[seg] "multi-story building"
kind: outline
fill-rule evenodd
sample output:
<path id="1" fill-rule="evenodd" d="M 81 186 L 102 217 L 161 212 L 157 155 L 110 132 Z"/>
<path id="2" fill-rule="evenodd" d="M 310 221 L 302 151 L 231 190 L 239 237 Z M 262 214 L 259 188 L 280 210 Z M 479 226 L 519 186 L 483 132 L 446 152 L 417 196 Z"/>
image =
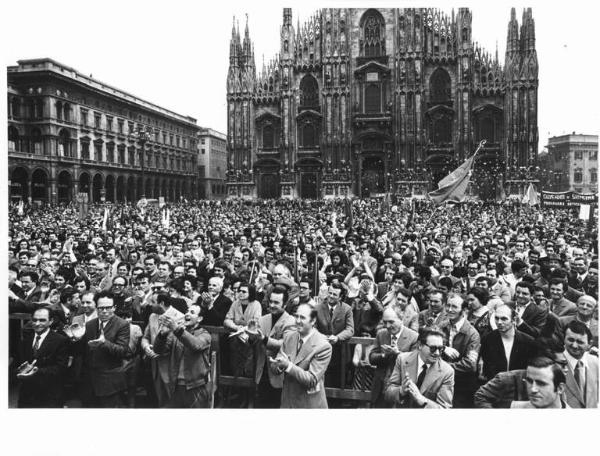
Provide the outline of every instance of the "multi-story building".
<path id="1" fill-rule="evenodd" d="M 54 203 L 72 201 L 78 193 L 87 193 L 89 201 L 134 201 L 143 196 L 150 198 L 164 197 L 169 201 L 178 200 L 182 197 L 193 199 L 198 197 L 197 177 L 194 171 L 197 167 L 197 133 L 199 129 L 194 118 L 175 113 L 80 73 L 74 69 L 48 58 L 19 61 L 17 66 L 8 67 L 8 159 L 11 198 Z"/>
<path id="2" fill-rule="evenodd" d="M 466 7 L 449 16 L 435 9 L 402 8 L 398 9 L 323 8 L 302 26 L 294 27 L 290 8 L 284 8 L 278 55 L 257 74 L 248 24 L 243 37 L 234 25 L 230 45 L 230 62 L 227 81 L 228 125 L 228 196 L 259 197 L 316 198 L 352 195 L 365 196 L 391 191 L 402 195 L 423 193 L 474 152 L 478 143 L 484 139 L 488 142 L 478 155 L 473 186 L 481 198 L 493 198 L 503 182 L 517 183 L 523 169 L 535 168 L 538 144 L 537 111 L 538 65 L 535 44 L 535 27 L 531 8 L 524 10 L 520 28 L 513 8 L 510 15 L 504 64 L 476 44 L 472 35 L 472 14 Z"/>
<path id="3" fill-rule="evenodd" d="M 543 190 L 560 192 L 565 191 L 574 191 L 582 193 L 595 193 L 598 189 L 597 173 L 598 169 L 598 135 L 578 134 L 574 132 L 572 134 L 550 137 L 547 146 L 547 153 L 540 157 L 542 185 Z"/>
<path id="4" fill-rule="evenodd" d="M 200 128 L 198 135 L 198 173 L 200 192 L 202 198 L 211 199 L 223 199 L 226 195 L 227 150 L 227 137 L 225 134 L 209 128 Z"/>

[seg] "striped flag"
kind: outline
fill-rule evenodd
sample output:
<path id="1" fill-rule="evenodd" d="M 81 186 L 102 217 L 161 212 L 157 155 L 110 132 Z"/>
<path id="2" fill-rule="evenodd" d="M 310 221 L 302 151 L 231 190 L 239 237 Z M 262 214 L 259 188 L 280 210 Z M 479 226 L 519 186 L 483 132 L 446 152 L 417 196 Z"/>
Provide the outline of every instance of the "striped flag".
<path id="1" fill-rule="evenodd" d="M 440 181 L 438 190 L 428 193 L 429 196 L 436 205 L 440 205 L 445 202 L 460 202 L 464 200 L 469 183 L 475 156 L 475 154 L 469 158 L 463 164 L 443 179 Z"/>

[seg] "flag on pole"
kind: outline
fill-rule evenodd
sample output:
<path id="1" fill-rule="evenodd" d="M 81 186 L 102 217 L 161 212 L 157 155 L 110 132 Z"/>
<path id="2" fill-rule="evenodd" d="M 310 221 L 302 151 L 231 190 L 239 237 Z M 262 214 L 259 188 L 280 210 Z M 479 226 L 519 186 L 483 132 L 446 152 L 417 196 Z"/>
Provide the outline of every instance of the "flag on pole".
<path id="1" fill-rule="evenodd" d="M 440 181 L 438 190 L 428 193 L 429 196 L 436 205 L 440 205 L 445 202 L 449 201 L 454 202 L 460 202 L 464 200 L 470 179 L 475 156 L 475 154 L 469 158 L 463 164 L 443 179 Z"/>
<path id="2" fill-rule="evenodd" d="M 102 225 L 101 229 L 104 231 L 107 231 L 108 217 L 108 208 L 105 208 L 104 213 Z"/>
<path id="3" fill-rule="evenodd" d="M 317 296 L 318 298 L 320 288 L 319 277 L 319 264 L 318 260 L 319 258 L 316 252 L 315 251 L 315 256 L 313 268 L 313 296 L 316 302 Z"/>
<path id="4" fill-rule="evenodd" d="M 534 206 L 538 204 L 539 204 L 537 193 L 533 185 L 533 183 L 530 183 L 526 193 L 523 198 L 522 203 L 525 204 L 529 204 L 530 206 Z"/>
<path id="5" fill-rule="evenodd" d="M 347 228 L 350 232 L 351 228 L 352 230 L 353 222 L 352 201 L 349 199 L 345 199 L 345 213 L 347 225 Z"/>

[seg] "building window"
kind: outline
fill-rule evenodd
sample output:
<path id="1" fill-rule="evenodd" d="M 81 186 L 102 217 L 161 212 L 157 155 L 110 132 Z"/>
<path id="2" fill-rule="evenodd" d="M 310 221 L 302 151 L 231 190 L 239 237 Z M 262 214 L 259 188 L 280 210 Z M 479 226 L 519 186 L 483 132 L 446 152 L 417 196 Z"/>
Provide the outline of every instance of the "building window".
<path id="1" fill-rule="evenodd" d="M 183 148 L 187 148 L 187 141 L 184 137 L 183 140 Z"/>
<path id="2" fill-rule="evenodd" d="M 441 103 L 445 102 L 450 101 L 451 97 L 451 80 L 449 74 L 443 68 L 439 68 L 435 70 L 430 79 L 430 101 L 433 103 Z"/>
<path id="3" fill-rule="evenodd" d="M 579 160 L 583 158 L 583 151 L 579 150 L 576 150 L 574 154 L 574 158 Z"/>
<path id="4" fill-rule="evenodd" d="M 89 140 L 82 140 L 81 143 L 81 158 L 87 160 L 89 160 L 90 156 L 90 145 Z"/>
<path id="5" fill-rule="evenodd" d="M 205 138 L 202 138 L 201 140 L 201 144 L 204 145 L 205 143 Z"/>
<path id="6" fill-rule="evenodd" d="M 263 148 L 266 149 L 270 149 L 274 147 L 274 129 L 272 125 L 266 125 L 263 127 L 262 136 Z"/>
<path id="7" fill-rule="evenodd" d="M 94 125 L 96 129 L 100 129 L 101 127 L 101 115 L 99 114 L 95 114 L 94 116 L 94 120 L 95 124 Z"/>
<path id="8" fill-rule="evenodd" d="M 316 131 L 315 127 L 312 123 L 308 122 L 303 126 L 302 131 L 302 147 L 315 147 L 317 142 L 316 137 Z"/>
<path id="9" fill-rule="evenodd" d="M 56 108 L 56 119 L 58 120 L 62 120 L 63 110 L 63 106 L 62 102 L 58 101 L 55 106 Z"/>
<path id="10" fill-rule="evenodd" d="M 180 138 L 178 135 L 176 138 L 176 146 L 179 147 L 180 147 Z"/>
<path id="11" fill-rule="evenodd" d="M 71 109 L 70 105 L 67 103 L 65 103 L 63 108 L 64 114 L 64 120 L 68 122 L 70 121 L 70 117 Z"/>
<path id="12" fill-rule="evenodd" d="M 134 132 L 134 123 L 131 121 L 129 121 L 128 124 L 128 130 L 129 134 L 135 133 Z"/>
<path id="13" fill-rule="evenodd" d="M 167 134 L 165 133 L 163 133 L 163 144 L 166 144 L 167 142 Z"/>
<path id="14" fill-rule="evenodd" d="M 201 154 L 204 155 L 205 154 L 205 150 L 203 147 L 201 150 Z"/>
<path id="15" fill-rule="evenodd" d="M 167 167 L 167 159 L 166 155 L 164 156 L 163 157 L 163 168 L 166 169 Z"/>
<path id="16" fill-rule="evenodd" d="M 107 146 L 107 162 L 112 163 L 114 163 L 114 143 L 108 143 Z"/>
<path id="17" fill-rule="evenodd" d="M 582 174 L 581 170 L 575 170 L 574 175 L 574 182 L 577 183 L 581 183 L 582 181 Z"/>
<path id="18" fill-rule="evenodd" d="M 597 170 L 593 169 L 591 170 L 590 171 L 590 181 L 592 184 L 596 184 L 597 182 Z"/>
<path id="19" fill-rule="evenodd" d="M 365 90 L 365 113 L 381 113 L 381 90 L 379 84 L 368 84 Z"/>
<path id="20" fill-rule="evenodd" d="M 107 115 L 106 124 L 106 129 L 110 132 L 112 132 L 113 128 L 113 118 L 108 116 Z"/>
<path id="21" fill-rule="evenodd" d="M 94 145 L 94 160 L 98 161 L 98 162 L 102 161 L 102 143 L 100 142 L 95 142 Z"/>
<path id="22" fill-rule="evenodd" d="M 597 160 L 597 151 L 595 150 L 591 150 L 589 154 L 590 154 L 589 157 L 590 160 Z"/>
<path id="23" fill-rule="evenodd" d="M 80 111 L 81 117 L 81 121 L 83 126 L 88 126 L 88 111 L 85 109 L 81 109 Z"/>
<path id="24" fill-rule="evenodd" d="M 19 118 L 20 116 L 20 100 L 16 98 L 13 98 L 11 104 L 10 102 L 10 106 L 12 111 L 12 117 L 15 118 Z"/>
<path id="25" fill-rule="evenodd" d="M 368 57 L 376 57 L 385 55 L 385 23 L 383 17 L 378 11 L 371 9 L 364 14 L 361 20 L 361 31 L 362 38 L 360 42 L 360 55 Z"/>
<path id="26" fill-rule="evenodd" d="M 34 128 L 31 132 L 31 143 L 30 150 L 35 154 L 42 154 L 42 141 L 41 132 L 39 128 Z"/>
<path id="27" fill-rule="evenodd" d="M 119 145 L 118 148 L 118 163 L 121 164 L 125 164 L 125 146 L 121 145 Z"/>
<path id="28" fill-rule="evenodd" d="M 319 91 L 318 84 L 315 78 L 310 75 L 305 75 L 300 84 L 300 107 L 307 108 L 313 108 L 319 106 Z"/>
<path id="29" fill-rule="evenodd" d="M 136 147 L 132 146 L 128 148 L 128 164 L 132 166 L 135 166 L 135 148 Z"/>
<path id="30" fill-rule="evenodd" d="M 121 134 L 125 133 L 124 132 L 124 121 L 122 119 L 118 119 L 118 132 Z"/>
<path id="31" fill-rule="evenodd" d="M 19 143 L 19 135 L 18 131 L 15 127 L 9 126 L 8 129 L 8 138 L 9 150 L 17 150 L 17 146 Z"/>
<path id="32" fill-rule="evenodd" d="M 62 156 L 71 157 L 70 148 L 70 136 L 67 130 L 61 129 L 59 133 L 57 155 Z"/>

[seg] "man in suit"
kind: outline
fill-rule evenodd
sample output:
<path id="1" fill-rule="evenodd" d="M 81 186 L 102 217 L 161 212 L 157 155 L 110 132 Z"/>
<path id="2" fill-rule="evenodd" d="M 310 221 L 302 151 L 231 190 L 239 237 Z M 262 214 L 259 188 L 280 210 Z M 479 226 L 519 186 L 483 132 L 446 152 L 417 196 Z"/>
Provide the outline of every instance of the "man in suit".
<path id="1" fill-rule="evenodd" d="M 70 324 L 77 324 L 84 327 L 86 323 L 91 320 L 98 317 L 96 309 L 96 303 L 94 299 L 94 292 L 84 292 L 80 298 L 80 306 L 82 313 L 74 316 Z"/>
<path id="2" fill-rule="evenodd" d="M 256 408 L 281 408 L 281 391 L 283 384 L 283 374 L 277 374 L 268 366 L 268 358 L 274 358 L 280 350 L 284 337 L 295 330 L 295 318 L 283 310 L 288 297 L 287 289 L 281 286 L 273 287 L 269 300 L 269 314 L 262 316 L 258 322 L 258 337 L 255 343 L 255 358 L 256 362 L 255 379 L 257 385 Z"/>
<path id="3" fill-rule="evenodd" d="M 199 326 L 202 320 L 202 314 L 206 309 L 194 304 L 188 310 L 183 319 L 176 319 L 164 314 L 160 316 L 160 328 L 154 344 L 156 353 L 160 355 L 166 355 L 169 362 L 169 379 L 167 385 L 169 392 L 169 399 L 165 407 L 174 408 L 209 408 L 209 392 L 207 388 L 210 370 L 210 357 L 211 335 L 204 329 Z"/>
<path id="4" fill-rule="evenodd" d="M 333 351 L 329 368 L 327 371 L 325 381 L 328 387 L 341 387 L 340 383 L 341 371 L 341 350 L 348 348 L 341 343 L 350 339 L 354 334 L 354 322 L 352 310 L 350 306 L 342 301 L 344 291 L 340 285 L 336 283 L 332 283 L 329 288 L 327 298 L 316 306 L 317 318 L 315 326 L 318 332 L 326 337 L 329 342 L 333 347 Z"/>
<path id="5" fill-rule="evenodd" d="M 577 308 L 575 304 L 564 297 L 567 285 L 566 282 L 560 279 L 555 278 L 551 280 L 549 288 L 550 297 L 549 304 L 549 310 L 558 317 L 569 316 L 575 315 L 577 311 Z"/>
<path id="6" fill-rule="evenodd" d="M 63 407 L 63 374 L 67 366 L 68 358 L 67 348 L 68 340 L 63 336 L 50 329 L 53 322 L 50 310 L 46 308 L 41 308 L 34 311 L 31 321 L 33 329 L 33 334 L 26 334 L 23 342 L 24 348 L 24 363 L 18 368 L 17 377 L 21 382 L 18 403 L 18 408 L 32 408 L 36 407 L 47 408 Z"/>
<path id="7" fill-rule="evenodd" d="M 50 306 L 50 308 L 53 314 L 53 324 L 52 329 L 59 332 L 62 332 L 72 324 L 74 317 L 78 310 L 80 303 L 80 298 L 78 293 L 72 288 L 67 288 L 62 291 L 60 295 L 60 300 L 57 304 Z"/>
<path id="8" fill-rule="evenodd" d="M 445 306 L 447 299 L 447 295 L 442 291 L 434 289 L 427 293 L 428 308 L 420 312 L 418 317 L 419 323 L 419 327 L 443 326 L 447 320 L 447 316 L 445 310 Z"/>
<path id="9" fill-rule="evenodd" d="M 284 336 L 282 345 L 276 359 L 271 359 L 271 367 L 277 374 L 284 373 L 281 401 L 281 408 L 327 408 L 327 402 L 324 384 L 324 376 L 331 359 L 332 348 L 328 339 L 315 328 L 317 320 L 317 309 L 302 303 L 296 310 L 296 332 L 292 332 Z"/>
<path id="10" fill-rule="evenodd" d="M 452 295 L 448 298 L 445 308 L 448 320 L 441 328 L 449 344 L 444 348 L 443 359 L 448 362 L 455 372 L 454 380 L 455 384 L 453 399 L 453 408 L 471 408 L 473 404 L 473 395 L 477 385 L 477 361 L 479 357 L 480 345 L 480 337 L 478 332 L 469 322 L 466 317 L 468 303 L 458 295 Z"/>
<path id="11" fill-rule="evenodd" d="M 114 314 L 115 308 L 112 293 L 104 291 L 95 295 L 96 307 L 99 317 L 86 323 L 86 331 L 80 343 L 84 352 L 82 388 L 82 401 L 84 407 L 99 407 L 112 408 L 121 406 L 120 394 L 127 389 L 126 375 L 122 367 L 123 361 L 130 356 L 129 342 L 130 338 L 129 323 Z"/>
<path id="12" fill-rule="evenodd" d="M 474 396 L 474 404 L 475 408 L 510 408 L 512 401 L 528 401 L 527 388 L 525 384 L 526 369 L 519 369 L 499 373 L 477 390 Z"/>
<path id="13" fill-rule="evenodd" d="M 410 353 L 403 353 L 398 356 L 392 373 L 387 383 L 384 395 L 385 399 L 396 407 L 417 408 L 451 408 L 452 404 L 454 388 L 454 371 L 451 366 L 441 359 L 444 348 L 444 335 L 440 330 L 429 328 L 424 328 L 420 330 L 418 348 Z"/>
<path id="14" fill-rule="evenodd" d="M 9 312 L 11 313 L 16 312 L 31 313 L 38 308 L 46 304 L 41 301 L 44 301 L 46 297 L 46 293 L 38 286 L 39 276 L 37 272 L 24 269 L 19 275 L 19 279 L 21 283 L 21 287 L 23 292 L 23 297 L 19 297 L 14 291 L 10 289 L 8 291 L 9 303 Z"/>
<path id="15" fill-rule="evenodd" d="M 510 408 L 534 408 L 538 409 L 553 408 L 570 408 L 562 399 L 565 388 L 565 375 L 561 367 L 553 359 L 544 357 L 536 357 L 528 363 L 524 379 L 526 384 L 529 401 L 513 401 Z"/>
<path id="16" fill-rule="evenodd" d="M 598 347 L 598 319 L 594 317 L 597 305 L 596 299 L 588 295 L 583 295 L 578 299 L 576 304 L 577 308 L 577 313 L 573 316 L 565 316 L 559 318 L 563 335 L 567 325 L 574 320 L 584 323 L 590 330 L 592 334 L 591 345 L 591 349 L 597 353 Z"/>
<path id="17" fill-rule="evenodd" d="M 485 380 L 490 380 L 499 373 L 519 369 L 525 369 L 532 356 L 535 348 L 533 338 L 515 328 L 516 313 L 514 309 L 506 305 L 502 305 L 497 308 L 495 312 L 495 320 L 497 328 L 489 333 L 482 341 L 480 355 L 483 365 L 482 370 L 482 374 Z"/>
<path id="18" fill-rule="evenodd" d="M 160 317 L 163 315 L 176 321 L 180 321 L 184 319 L 184 314 L 175 309 L 171 304 L 171 299 L 168 295 L 160 294 L 156 299 L 151 306 L 151 313 L 141 341 L 141 348 L 144 355 L 150 364 L 150 371 L 149 375 L 151 380 L 146 377 L 147 383 L 152 383 L 152 388 L 148 384 L 147 389 L 154 393 L 158 406 L 162 407 L 166 405 L 170 398 L 170 392 L 168 385 L 170 380 L 169 373 L 169 357 L 157 354 L 154 350 L 154 344 L 160 329 Z"/>
<path id="19" fill-rule="evenodd" d="M 566 327 L 564 343 L 565 347 L 564 355 L 567 362 L 566 383 L 566 402 L 572 408 L 597 408 L 598 404 L 598 377 L 599 375 L 598 358 L 588 353 L 592 336 L 590 330 L 584 323 L 577 321 L 571 321 Z"/>
<path id="20" fill-rule="evenodd" d="M 208 292 L 202 292 L 200 300 L 202 301 L 199 304 L 206 308 L 206 312 L 204 312 L 203 324 L 209 326 L 223 326 L 224 321 L 227 314 L 232 303 L 232 301 L 222 293 L 224 280 L 220 277 L 214 276 L 209 279 L 208 286 Z"/>
<path id="21" fill-rule="evenodd" d="M 372 407 L 381 408 L 386 408 L 390 405 L 383 398 L 384 387 L 394 367 L 397 357 L 401 353 L 409 352 L 416 349 L 418 344 L 418 333 L 407 327 L 403 323 L 405 310 L 398 306 L 391 306 L 384 310 L 382 321 L 384 329 L 380 329 L 377 333 L 374 347 L 370 353 L 369 358 L 369 362 L 376 367 L 371 390 L 371 403 Z"/>
<path id="22" fill-rule="evenodd" d="M 517 329 L 529 335 L 535 339 L 539 336 L 546 323 L 547 315 L 548 311 L 537 306 L 533 300 L 533 286 L 530 282 L 521 281 L 516 284 L 515 289 L 515 300 L 514 305 L 516 312 L 516 321 Z"/>

